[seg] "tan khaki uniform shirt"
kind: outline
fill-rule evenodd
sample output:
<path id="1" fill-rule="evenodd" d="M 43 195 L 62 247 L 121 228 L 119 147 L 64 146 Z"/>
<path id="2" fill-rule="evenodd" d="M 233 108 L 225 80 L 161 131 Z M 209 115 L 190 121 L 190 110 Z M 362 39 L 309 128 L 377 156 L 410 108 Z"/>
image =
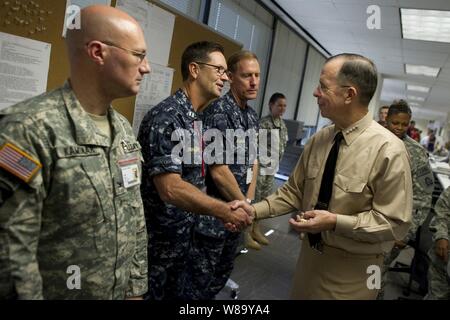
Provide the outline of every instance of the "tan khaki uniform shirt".
<path id="1" fill-rule="evenodd" d="M 332 195 L 329 205 L 329 211 L 338 215 L 335 230 L 322 232 L 324 244 L 356 254 L 377 254 L 390 251 L 395 239 L 403 239 L 410 225 L 412 208 L 412 190 L 411 171 L 408 155 L 403 142 L 390 132 L 378 124 L 368 115 L 344 130 L 344 139 L 341 143 L 339 156 L 337 162 Z M 258 219 L 272 216 L 276 216 L 299 210 L 304 211 L 312 210 L 317 202 L 325 162 L 332 145 L 337 129 L 332 125 L 318 132 L 307 144 L 294 170 L 286 184 L 275 193 L 261 202 L 254 205 Z"/>

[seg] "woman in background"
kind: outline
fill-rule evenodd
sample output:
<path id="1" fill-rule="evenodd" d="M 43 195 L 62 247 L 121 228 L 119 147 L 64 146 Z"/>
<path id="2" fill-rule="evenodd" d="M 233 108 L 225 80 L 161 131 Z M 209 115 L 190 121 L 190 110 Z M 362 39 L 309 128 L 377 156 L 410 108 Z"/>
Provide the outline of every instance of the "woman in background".
<path id="1" fill-rule="evenodd" d="M 400 139 L 402 140 L 409 154 L 411 162 L 411 171 L 413 187 L 413 201 L 412 224 L 405 238 L 396 242 L 390 254 L 385 256 L 381 288 L 377 299 L 384 299 L 384 285 L 387 271 L 392 263 L 398 256 L 401 250 L 408 245 L 408 243 L 416 239 L 416 232 L 419 226 L 423 224 L 432 206 L 432 194 L 434 187 L 434 180 L 427 153 L 421 145 L 406 134 L 412 115 L 411 110 L 406 101 L 400 100 L 394 102 L 389 109 L 387 119 L 387 128 Z"/>
<path id="2" fill-rule="evenodd" d="M 274 186 L 274 177 L 279 167 L 279 163 L 282 158 L 288 138 L 287 128 L 285 123 L 282 118 L 283 115 L 286 110 L 287 104 L 285 95 L 281 93 L 274 93 L 271 97 L 269 101 L 270 114 L 260 119 L 259 126 L 259 130 L 264 129 L 268 130 L 267 141 L 268 156 L 272 158 L 271 149 L 271 134 L 274 130 L 278 130 L 278 138 L 274 141 L 278 141 L 277 145 L 274 149 L 277 154 L 272 156 L 275 161 L 275 167 L 273 162 L 266 163 L 263 159 L 259 159 L 258 174 L 255 199 L 257 203 L 272 193 Z M 266 237 L 261 232 L 257 221 L 255 221 L 245 234 L 246 247 L 258 250 L 261 248 L 260 244 L 266 245 L 269 243 Z"/>

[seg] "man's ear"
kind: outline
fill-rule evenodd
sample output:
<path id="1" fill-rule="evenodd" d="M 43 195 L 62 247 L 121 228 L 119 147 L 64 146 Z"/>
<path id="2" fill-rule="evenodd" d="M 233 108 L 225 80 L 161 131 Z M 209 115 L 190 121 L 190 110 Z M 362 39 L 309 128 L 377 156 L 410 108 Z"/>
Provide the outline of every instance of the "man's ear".
<path id="1" fill-rule="evenodd" d="M 102 45 L 99 41 L 92 41 L 85 45 L 87 46 L 86 47 L 87 53 L 90 59 L 96 63 L 100 65 L 104 65 L 105 55 L 107 54 Z"/>
<path id="2" fill-rule="evenodd" d="M 189 65 L 189 72 L 191 76 L 193 79 L 197 79 L 199 74 L 200 68 L 198 64 L 193 62 L 192 61 Z"/>
<path id="3" fill-rule="evenodd" d="M 227 71 L 228 82 L 231 84 L 233 81 L 233 74 L 229 71 Z"/>
<path id="4" fill-rule="evenodd" d="M 345 88 L 347 89 L 345 95 L 345 102 L 346 104 L 350 104 L 351 102 L 355 100 L 359 92 L 358 91 L 355 87 L 351 86 L 352 87 Z"/>

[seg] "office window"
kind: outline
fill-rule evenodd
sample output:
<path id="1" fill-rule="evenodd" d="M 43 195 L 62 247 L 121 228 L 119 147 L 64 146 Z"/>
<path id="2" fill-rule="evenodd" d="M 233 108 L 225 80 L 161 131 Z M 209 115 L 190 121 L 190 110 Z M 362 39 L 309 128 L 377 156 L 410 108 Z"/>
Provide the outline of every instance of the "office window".
<path id="1" fill-rule="evenodd" d="M 255 101 L 248 102 L 258 113 L 261 106 L 263 87 L 267 73 L 268 56 L 272 35 L 272 29 L 273 17 L 257 3 L 253 0 L 212 0 L 208 24 L 217 31 L 243 44 L 243 48 L 254 52 L 258 57 L 261 69 L 261 78 L 260 93 Z"/>
<path id="2" fill-rule="evenodd" d="M 173 8 L 187 15 L 196 20 L 201 20 L 200 17 L 201 0 L 158 0 L 161 2 L 168 5 Z"/>
<path id="3" fill-rule="evenodd" d="M 319 111 L 316 98 L 313 96 L 313 92 L 317 86 L 319 82 L 321 69 L 326 59 L 315 49 L 310 46 L 308 52 L 308 56 L 306 64 L 306 67 L 299 105 L 297 117 L 296 119 L 303 122 L 305 126 L 316 126 L 318 118 Z"/>

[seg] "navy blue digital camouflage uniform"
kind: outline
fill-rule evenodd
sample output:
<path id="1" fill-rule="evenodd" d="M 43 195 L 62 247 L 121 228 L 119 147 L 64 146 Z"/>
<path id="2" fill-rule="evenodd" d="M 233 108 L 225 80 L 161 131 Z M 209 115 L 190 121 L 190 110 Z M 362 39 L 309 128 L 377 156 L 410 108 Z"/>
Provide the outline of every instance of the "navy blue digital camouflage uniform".
<path id="1" fill-rule="evenodd" d="M 179 173 L 182 179 L 200 189 L 204 189 L 205 184 L 201 161 L 190 165 L 181 161 L 174 161 L 171 156 L 173 148 L 180 142 L 172 140 L 172 133 L 178 129 L 188 130 L 193 137 L 195 133 L 194 128 L 194 121 L 201 121 L 184 92 L 180 88 L 174 95 L 164 100 L 148 112 L 141 123 L 138 139 L 142 147 L 142 152 L 144 159 L 143 173 L 141 189 L 149 239 L 148 244 L 148 258 L 149 262 L 148 271 L 149 286 L 148 299 L 153 300 L 166 300 L 183 299 L 182 295 L 186 277 L 186 261 L 188 256 L 194 224 L 194 214 L 178 208 L 162 201 L 153 182 L 153 177 L 159 174 L 170 173 Z"/>
<path id="2" fill-rule="evenodd" d="M 208 300 L 213 299 L 216 295 L 225 285 L 232 271 L 237 248 L 239 244 L 240 232 L 231 232 L 225 229 L 223 223 L 214 216 L 195 216 L 196 221 L 194 235 L 189 262 L 190 274 L 187 287 L 187 298 L 191 299 Z M 231 90 L 227 94 L 212 103 L 202 114 L 204 130 L 218 129 L 223 136 L 224 146 L 223 163 L 226 163 L 226 130 L 231 129 L 236 130 L 241 129 L 246 132 L 252 128 L 257 135 L 258 125 L 258 118 L 256 113 L 249 105 L 242 109 L 238 106 L 232 95 Z M 257 140 L 246 139 L 244 144 L 235 143 L 235 150 L 232 164 L 227 163 L 230 170 L 236 179 L 242 193 L 246 195 L 249 186 L 246 182 L 247 170 L 253 167 L 253 162 L 249 157 L 249 148 L 256 148 Z M 206 178 L 207 194 L 228 202 L 220 193 L 207 171 Z M 238 153 L 245 154 L 245 163 L 241 164 L 236 163 Z M 209 143 L 205 141 L 206 147 Z"/>

